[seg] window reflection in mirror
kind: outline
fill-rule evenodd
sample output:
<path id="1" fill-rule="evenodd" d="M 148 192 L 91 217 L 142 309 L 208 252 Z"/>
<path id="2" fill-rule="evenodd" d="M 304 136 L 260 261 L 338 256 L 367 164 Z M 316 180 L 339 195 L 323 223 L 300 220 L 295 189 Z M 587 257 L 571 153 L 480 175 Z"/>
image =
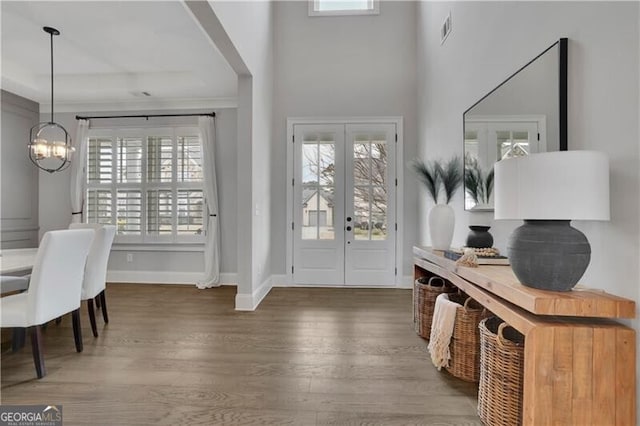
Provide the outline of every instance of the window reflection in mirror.
<path id="1" fill-rule="evenodd" d="M 465 209 L 475 211 L 493 211 L 493 166 L 496 162 L 506 158 L 527 155 L 532 153 L 566 149 L 566 98 L 567 39 L 561 39 L 536 57 L 476 103 L 464 113 Z"/>

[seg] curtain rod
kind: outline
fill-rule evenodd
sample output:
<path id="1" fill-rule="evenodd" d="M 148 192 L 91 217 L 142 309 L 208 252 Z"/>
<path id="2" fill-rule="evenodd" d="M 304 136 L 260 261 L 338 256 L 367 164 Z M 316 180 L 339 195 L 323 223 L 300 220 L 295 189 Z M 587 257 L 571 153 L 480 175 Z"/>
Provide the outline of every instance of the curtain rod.
<path id="1" fill-rule="evenodd" d="M 82 116 L 76 115 L 76 120 L 87 119 L 103 119 L 126 118 L 146 118 L 147 120 L 151 117 L 170 117 L 203 116 L 208 116 L 215 117 L 216 115 L 214 111 L 210 113 L 203 113 L 181 114 L 155 114 L 133 115 L 126 115 L 104 116 Z"/>

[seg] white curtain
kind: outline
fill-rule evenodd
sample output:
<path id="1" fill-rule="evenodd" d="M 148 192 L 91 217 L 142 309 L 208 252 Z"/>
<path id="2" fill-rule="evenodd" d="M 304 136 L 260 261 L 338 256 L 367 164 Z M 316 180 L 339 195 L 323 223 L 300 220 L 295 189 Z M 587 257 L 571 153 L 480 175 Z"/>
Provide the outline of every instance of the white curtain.
<path id="1" fill-rule="evenodd" d="M 203 158 L 202 162 L 204 183 L 204 194 L 208 211 L 208 224 L 206 234 L 206 239 L 204 256 L 205 270 L 204 279 L 196 284 L 198 288 L 203 289 L 218 286 L 220 279 L 220 244 L 217 185 L 215 170 L 215 118 L 208 116 L 200 116 L 198 122 L 201 134 L 201 139 Z"/>
<path id="2" fill-rule="evenodd" d="M 88 133 L 90 124 L 89 120 L 78 120 L 76 135 L 73 145 L 75 151 L 72 155 L 70 169 L 71 176 L 70 185 L 70 193 L 72 212 L 71 223 L 82 223 L 84 214 L 83 209 L 85 192 L 86 176 L 86 158 L 88 139 Z"/>

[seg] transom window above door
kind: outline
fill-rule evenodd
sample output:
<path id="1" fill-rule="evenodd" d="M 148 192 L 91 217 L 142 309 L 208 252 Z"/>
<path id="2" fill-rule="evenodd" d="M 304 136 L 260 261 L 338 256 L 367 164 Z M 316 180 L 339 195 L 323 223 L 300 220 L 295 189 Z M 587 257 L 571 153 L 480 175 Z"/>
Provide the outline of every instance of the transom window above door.
<path id="1" fill-rule="evenodd" d="M 309 16 L 330 16 L 353 15 L 379 15 L 379 0 L 309 0 Z"/>
<path id="2" fill-rule="evenodd" d="M 92 129 L 89 134 L 87 160 L 87 191 L 85 201 L 85 221 L 92 223 L 113 224 L 117 226 L 116 242 L 147 243 L 203 242 L 205 233 L 201 138 L 197 128 L 183 127 L 167 127 L 155 129 Z"/>

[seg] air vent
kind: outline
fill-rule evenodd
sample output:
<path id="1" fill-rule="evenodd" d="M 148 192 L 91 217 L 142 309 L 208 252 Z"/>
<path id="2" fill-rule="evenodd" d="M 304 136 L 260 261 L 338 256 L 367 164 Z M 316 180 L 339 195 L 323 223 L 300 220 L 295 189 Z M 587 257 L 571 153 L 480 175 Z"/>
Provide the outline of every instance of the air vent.
<path id="1" fill-rule="evenodd" d="M 133 91 L 129 93 L 135 97 L 150 97 L 152 96 L 149 92 L 145 91 Z"/>
<path id="2" fill-rule="evenodd" d="M 452 29 L 451 12 L 449 12 L 443 24 L 442 24 L 440 33 L 441 39 L 441 45 L 443 44 L 449 35 Z"/>

